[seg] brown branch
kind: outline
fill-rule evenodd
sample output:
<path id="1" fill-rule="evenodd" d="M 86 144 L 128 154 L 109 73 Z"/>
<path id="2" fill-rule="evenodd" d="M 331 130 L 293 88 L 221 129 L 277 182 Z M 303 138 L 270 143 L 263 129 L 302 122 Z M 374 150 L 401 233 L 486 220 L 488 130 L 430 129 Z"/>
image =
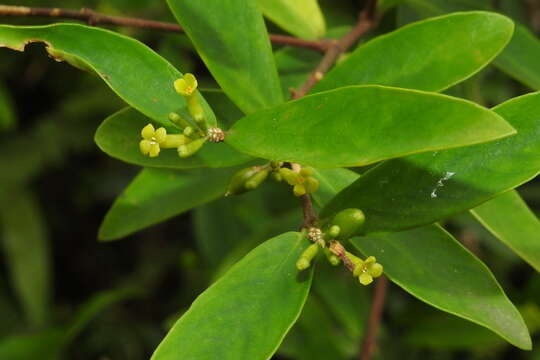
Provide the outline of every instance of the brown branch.
<path id="1" fill-rule="evenodd" d="M 360 353 L 359 360 L 370 360 L 377 342 L 377 336 L 379 325 L 381 321 L 383 308 L 385 302 L 388 280 L 383 274 L 376 282 L 369 316 L 367 326 Z"/>
<path id="2" fill-rule="evenodd" d="M 360 15 L 357 23 L 351 31 L 338 40 L 327 40 L 327 46 L 322 59 L 316 68 L 309 76 L 305 83 L 297 90 L 291 88 L 292 99 L 298 99 L 306 95 L 324 76 L 335 64 L 341 55 L 352 47 L 364 34 L 375 26 L 377 22 L 374 11 L 377 2 L 372 0 L 367 5 L 365 9 Z M 313 225 L 318 219 L 313 209 L 312 201 L 309 194 L 306 194 L 301 197 L 304 217 L 303 227 L 308 227 Z"/>
<path id="3" fill-rule="evenodd" d="M 0 16 L 23 17 L 37 17 L 76 20 L 92 26 L 105 25 L 112 25 L 126 27 L 130 27 L 176 33 L 183 32 L 183 29 L 177 24 L 138 18 L 114 16 L 99 13 L 89 8 L 83 8 L 79 10 L 75 10 L 56 8 L 40 8 L 20 6 L 0 5 Z M 325 52 L 328 48 L 331 42 L 325 39 L 315 41 L 302 39 L 284 35 L 270 34 L 270 40 L 277 45 L 285 45 L 309 49 L 321 52 Z"/>

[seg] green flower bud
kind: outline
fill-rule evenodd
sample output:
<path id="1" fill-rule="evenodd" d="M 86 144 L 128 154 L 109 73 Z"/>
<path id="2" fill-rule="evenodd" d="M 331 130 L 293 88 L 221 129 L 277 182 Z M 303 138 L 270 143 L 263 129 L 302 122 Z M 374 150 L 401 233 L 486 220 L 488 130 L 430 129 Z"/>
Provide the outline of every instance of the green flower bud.
<path id="1" fill-rule="evenodd" d="M 181 129 L 191 126 L 191 125 L 187 120 L 177 113 L 172 112 L 170 113 L 169 114 L 169 120 L 172 122 Z"/>
<path id="2" fill-rule="evenodd" d="M 340 227 L 336 225 L 332 225 L 327 232 L 328 236 L 332 238 L 337 238 L 335 237 L 339 236 L 340 231 Z"/>
<path id="3" fill-rule="evenodd" d="M 312 259 L 315 257 L 319 250 L 319 246 L 316 244 L 311 244 L 311 245 L 307 247 L 301 255 L 299 259 L 296 264 L 298 270 L 303 270 L 308 268 L 311 264 Z"/>
<path id="4" fill-rule="evenodd" d="M 245 182 L 245 188 L 248 190 L 252 190 L 258 187 L 261 183 L 265 181 L 271 171 L 268 169 L 263 169 L 255 174 L 251 177 L 250 177 L 248 181 Z"/>
<path id="5" fill-rule="evenodd" d="M 304 270 L 310 267 L 310 261 L 306 259 L 307 258 L 300 257 L 297 262 L 296 265 L 297 269 L 300 271 Z"/>
<path id="6" fill-rule="evenodd" d="M 340 240 L 346 240 L 353 236 L 358 232 L 365 221 L 365 217 L 363 212 L 360 209 L 351 208 L 340 211 L 334 218 L 331 222 L 331 226 L 337 225 L 340 229 L 339 235 L 336 238 Z"/>
<path id="7" fill-rule="evenodd" d="M 282 175 L 278 172 L 275 172 L 275 171 L 271 173 L 272 178 L 276 181 L 279 182 L 283 181 L 283 179 Z"/>
<path id="8" fill-rule="evenodd" d="M 332 266 L 336 266 L 340 264 L 341 263 L 341 259 L 337 256 L 331 252 L 326 248 L 324 250 L 325 256 L 326 254 L 327 259 Z"/>
<path id="9" fill-rule="evenodd" d="M 205 138 L 200 138 L 184 145 L 179 146 L 177 150 L 180 157 L 182 158 L 186 158 L 194 154 L 195 153 L 203 146 L 207 139 Z"/>
<path id="10" fill-rule="evenodd" d="M 249 190 L 245 186 L 247 181 L 259 171 L 259 167 L 249 167 L 241 170 L 234 174 L 230 181 L 228 189 L 225 196 L 241 194 Z"/>
<path id="11" fill-rule="evenodd" d="M 194 134 L 194 129 L 190 126 L 188 126 L 184 128 L 183 133 L 185 136 L 189 137 Z"/>

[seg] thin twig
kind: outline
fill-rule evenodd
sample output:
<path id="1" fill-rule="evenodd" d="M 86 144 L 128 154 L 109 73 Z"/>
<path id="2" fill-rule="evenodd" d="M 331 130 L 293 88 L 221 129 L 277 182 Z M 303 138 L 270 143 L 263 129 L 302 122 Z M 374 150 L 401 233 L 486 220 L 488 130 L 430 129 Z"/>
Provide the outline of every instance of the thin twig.
<path id="1" fill-rule="evenodd" d="M 291 88 L 292 99 L 298 99 L 306 95 L 324 76 L 335 64 L 341 55 L 352 47 L 359 39 L 362 36 L 376 25 L 376 20 L 374 12 L 376 5 L 376 1 L 370 1 L 366 8 L 360 15 L 357 23 L 351 31 L 338 40 L 329 40 L 327 48 L 321 61 L 302 86 L 297 90 Z M 311 198 L 309 194 L 305 194 L 301 198 L 304 216 L 303 227 L 308 227 L 312 225 L 318 220 L 318 216 L 314 212 Z"/>
<path id="2" fill-rule="evenodd" d="M 379 325 L 381 321 L 383 308 L 385 302 L 388 280 L 385 276 L 381 276 L 376 282 L 369 316 L 367 326 L 360 353 L 359 360 L 370 360 L 377 342 L 377 336 Z"/>
<path id="3" fill-rule="evenodd" d="M 183 29 L 178 25 L 173 23 L 157 21 L 139 18 L 114 16 L 103 14 L 88 8 L 83 8 L 79 10 L 74 10 L 58 8 L 41 8 L 20 6 L 0 5 L 0 16 L 23 17 L 37 17 L 74 20 L 84 22 L 91 26 L 106 25 L 112 25 L 126 27 L 130 27 L 176 33 L 183 32 Z M 306 40 L 284 35 L 270 34 L 270 40 L 277 45 L 285 45 L 309 49 L 321 52 L 325 52 L 332 42 L 326 39 L 316 40 Z"/>

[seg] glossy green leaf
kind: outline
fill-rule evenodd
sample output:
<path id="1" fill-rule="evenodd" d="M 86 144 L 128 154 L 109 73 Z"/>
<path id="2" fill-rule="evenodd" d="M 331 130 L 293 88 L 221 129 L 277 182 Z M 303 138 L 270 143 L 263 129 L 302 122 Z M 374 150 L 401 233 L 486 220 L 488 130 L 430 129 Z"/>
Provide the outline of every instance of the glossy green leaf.
<path id="1" fill-rule="evenodd" d="M 10 97 L 6 88 L 0 82 L 0 131 L 9 129 L 14 127 L 16 120 L 13 103 Z"/>
<path id="2" fill-rule="evenodd" d="M 324 18 L 318 4 L 317 0 L 297 0 L 293 1 L 287 0 L 258 0 L 258 3 L 264 15 L 273 22 L 290 33 L 298 37 L 308 39 L 314 39 L 322 37 L 326 30 Z"/>
<path id="3" fill-rule="evenodd" d="M 262 16 L 258 8 L 257 0 L 221 0 L 201 1 L 167 0 L 171 10 L 194 44 L 197 51 L 220 86 L 243 112 L 250 113 L 263 108 L 279 104 L 283 101 L 271 46 Z"/>
<path id="4" fill-rule="evenodd" d="M 121 238 L 132 233 L 165 220 L 199 205 L 206 203 L 224 195 L 231 177 L 236 169 L 203 169 L 186 172 L 172 170 L 150 169 L 143 169 L 116 200 L 107 214 L 99 230 L 99 239 L 104 240 L 112 240 Z"/>
<path id="5" fill-rule="evenodd" d="M 295 264 L 301 253 L 308 245 L 308 241 L 298 233 L 289 232 L 269 240 L 253 250 L 196 299 L 189 309 L 179 320 L 165 338 L 152 356 L 152 360 L 168 360 L 183 359 L 214 360 L 217 353 L 222 360 L 236 360 L 240 359 L 261 360 L 269 359 L 276 350 L 287 332 L 297 319 L 304 304 L 311 284 L 312 271 L 297 272 Z"/>
<path id="6" fill-rule="evenodd" d="M 494 334 L 487 329 L 454 316 L 450 316 L 439 311 L 437 314 L 426 318 L 415 319 L 413 323 L 406 333 L 405 341 L 413 346 L 441 350 L 462 350 L 473 349 L 487 351 L 505 344 L 504 340 Z"/>
<path id="7" fill-rule="evenodd" d="M 531 349 L 531 340 L 526 326 L 520 314 L 506 296 L 488 268 L 448 233 L 438 226 L 432 225 L 407 231 L 353 240 L 353 244 L 366 255 L 373 255 L 384 267 L 385 274 L 395 283 L 419 299 L 437 308 L 481 325 L 493 331 L 515 346 L 524 349 Z"/>
<path id="8" fill-rule="evenodd" d="M 327 74 L 314 88 L 313 93 L 348 85 L 376 84 L 432 91 L 441 91 L 473 75 L 489 63 L 506 45 L 511 39 L 514 26 L 511 20 L 499 14 L 486 12 L 464 12 L 433 18 L 406 26 L 386 35 L 379 36 L 356 49 L 346 59 Z"/>
<path id="9" fill-rule="evenodd" d="M 200 151 L 188 158 L 179 158 L 176 149 L 164 149 L 157 158 L 152 158 L 143 155 L 139 149 L 139 143 L 141 139 L 140 130 L 151 121 L 139 112 L 131 108 L 125 108 L 110 116 L 100 125 L 95 134 L 95 142 L 102 151 L 113 157 L 126 162 L 142 166 L 181 169 L 201 167 L 227 167 L 247 162 L 251 157 L 240 153 L 223 143 L 206 143 Z"/>
<path id="10" fill-rule="evenodd" d="M 35 328 L 43 327 L 48 320 L 52 281 L 49 247 L 44 221 L 37 201 L 31 193 L 24 189 L 18 190 L 11 189 L 1 200 L 5 205 L 0 210 L 0 225 L 2 242 L 11 279 L 11 285 L 14 289 L 29 324 Z"/>
<path id="11" fill-rule="evenodd" d="M 98 75 L 125 101 L 130 105 L 158 123 L 167 127 L 173 126 L 168 119 L 168 114 L 186 106 L 185 100 L 174 91 L 173 82 L 182 76 L 172 65 L 148 47 L 134 39 L 103 29 L 74 24 L 54 24 L 56 25 L 23 27 L 4 25 L 0 26 L 0 45 L 23 52 L 26 44 L 33 42 L 45 42 L 50 55 L 57 60 L 64 60 L 77 67 L 94 72 Z M 202 97 L 200 97 L 209 123 L 215 123 L 215 116 Z"/>
<path id="12" fill-rule="evenodd" d="M 529 209 L 527 205 L 516 191 L 509 191 L 471 210 L 472 214 L 495 236 L 509 247 L 538 271 L 540 271 L 540 222 L 534 213 Z"/>
<path id="13" fill-rule="evenodd" d="M 540 40 L 529 30 L 522 25 L 518 25 L 510 42 L 506 48 L 495 60 L 494 64 L 506 73 L 533 89 L 540 90 L 540 64 L 538 60 L 540 56 Z"/>
<path id="14" fill-rule="evenodd" d="M 494 111 L 504 118 L 517 130 L 518 134 L 495 142 L 463 148 L 416 155 L 389 161 L 370 170 L 354 183 L 339 194 L 323 209 L 323 215 L 329 216 L 344 208 L 355 207 L 361 208 L 366 214 L 365 232 L 396 231 L 431 223 L 477 206 L 486 201 L 535 177 L 540 172 L 540 123 L 537 118 L 540 111 L 540 93 L 534 93 L 513 99 L 494 108 Z"/>
<path id="15" fill-rule="evenodd" d="M 323 207 L 331 201 L 334 196 L 358 179 L 360 175 L 351 170 L 343 168 L 330 168 L 326 169 L 314 169 L 314 175 L 320 182 L 319 189 L 311 195 L 318 206 Z"/>
<path id="16" fill-rule="evenodd" d="M 432 93 L 372 85 L 368 86 L 351 86 L 313 95 L 249 115 L 235 123 L 227 135 L 225 142 L 242 152 L 266 159 L 296 162 L 306 165 L 321 167 L 360 166 L 387 159 L 420 152 L 470 145 L 495 139 L 513 134 L 514 130 L 498 115 L 473 103 L 460 99 Z"/>
<path id="17" fill-rule="evenodd" d="M 405 0 L 404 2 L 416 10 L 420 15 L 425 17 L 438 15 L 453 12 L 467 10 L 492 10 L 491 0 Z"/>

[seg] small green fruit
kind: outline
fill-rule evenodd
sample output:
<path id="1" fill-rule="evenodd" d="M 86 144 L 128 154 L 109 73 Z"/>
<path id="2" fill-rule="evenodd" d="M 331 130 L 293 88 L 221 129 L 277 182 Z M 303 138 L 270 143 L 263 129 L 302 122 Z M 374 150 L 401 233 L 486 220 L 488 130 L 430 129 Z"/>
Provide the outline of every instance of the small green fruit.
<path id="1" fill-rule="evenodd" d="M 350 238 L 356 234 L 361 228 L 365 221 L 365 214 L 359 209 L 351 208 L 343 210 L 336 214 L 334 218 L 331 222 L 331 226 L 339 226 L 340 230 L 339 234 L 336 238 L 339 240 L 346 240 Z"/>

